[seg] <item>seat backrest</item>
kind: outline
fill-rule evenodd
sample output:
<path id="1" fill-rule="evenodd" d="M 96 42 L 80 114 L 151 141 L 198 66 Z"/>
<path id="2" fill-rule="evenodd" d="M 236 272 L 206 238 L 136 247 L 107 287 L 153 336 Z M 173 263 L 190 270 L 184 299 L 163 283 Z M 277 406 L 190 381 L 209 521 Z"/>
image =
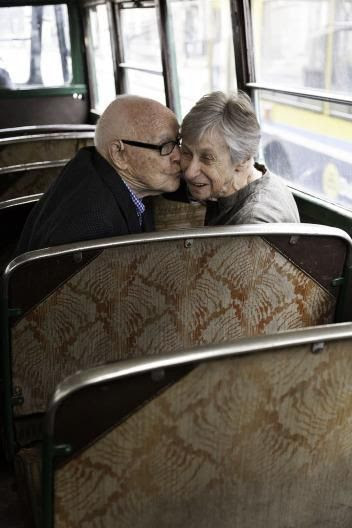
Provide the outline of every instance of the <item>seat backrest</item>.
<path id="1" fill-rule="evenodd" d="M 3 202 L 0 202 L 0 272 L 2 273 L 8 263 L 12 259 L 15 248 L 23 227 L 28 215 L 32 208 L 39 199 L 41 195 L 31 195 L 19 199 L 7 200 Z"/>
<path id="2" fill-rule="evenodd" d="M 352 324 L 327 327 L 241 340 L 231 345 L 191 350 L 184 354 L 154 359 L 129 361 L 81 372 L 60 384 L 50 404 L 47 415 L 45 460 L 44 464 L 47 526 L 71 528 L 87 524 L 109 528 L 117 526 L 191 528 L 220 526 L 224 528 L 342 526 L 350 526 L 352 522 L 352 498 L 350 494 L 352 414 L 351 376 L 352 372 Z"/>
<path id="3" fill-rule="evenodd" d="M 180 351 L 188 347 L 202 344 L 231 341 L 243 336 L 251 336 L 334 322 L 340 285 L 332 286 L 332 279 L 343 276 L 346 256 L 349 252 L 350 239 L 344 232 L 331 228 L 277 224 L 273 225 L 209 228 L 130 236 L 76 244 L 32 252 L 18 257 L 8 267 L 4 275 L 3 286 L 6 303 L 4 327 L 9 327 L 8 342 L 4 344 L 11 365 L 12 385 L 25 401 L 14 408 L 15 416 L 21 416 L 44 411 L 50 394 L 60 380 L 79 369 L 129 357 L 162 354 L 166 350 Z M 318 269 L 316 253 L 319 249 L 330 255 L 329 264 Z M 291 254 L 285 255 L 285 240 Z M 262 237 L 270 234 L 270 242 Z"/>
<path id="4" fill-rule="evenodd" d="M 50 125 L 37 125 L 23 126 L 8 128 L 0 128 L 0 138 L 20 137 L 22 136 L 29 135 L 31 136 L 41 134 L 71 132 L 69 133 L 86 132 L 95 132 L 95 125 L 87 124 L 54 124 Z"/>
<path id="5" fill-rule="evenodd" d="M 206 209 L 204 205 L 195 202 L 191 203 L 185 203 L 167 199 L 162 196 L 154 196 L 152 200 L 155 228 L 156 231 L 185 228 L 198 227 L 204 226 L 204 222 Z"/>
<path id="6" fill-rule="evenodd" d="M 81 131 L 46 133 L 19 136 L 15 137 L 0 138 L 0 200 L 5 200 L 45 191 L 60 172 L 62 168 L 76 153 L 82 147 L 93 145 L 94 132 L 90 130 L 81 130 Z"/>
<path id="7" fill-rule="evenodd" d="M 68 160 L 62 161 L 54 161 L 34 163 L 29 166 L 25 164 L 2 170 L 0 167 L 0 200 L 4 201 L 24 198 L 28 195 L 44 193 L 58 176 Z"/>
<path id="8" fill-rule="evenodd" d="M 71 159 L 73 156 L 81 147 L 93 144 L 94 132 L 90 131 L 81 131 L 77 132 L 64 132 L 37 134 L 5 138 L 0 138 L 0 167 L 7 168 L 21 164 L 26 164 L 64 159 Z"/>

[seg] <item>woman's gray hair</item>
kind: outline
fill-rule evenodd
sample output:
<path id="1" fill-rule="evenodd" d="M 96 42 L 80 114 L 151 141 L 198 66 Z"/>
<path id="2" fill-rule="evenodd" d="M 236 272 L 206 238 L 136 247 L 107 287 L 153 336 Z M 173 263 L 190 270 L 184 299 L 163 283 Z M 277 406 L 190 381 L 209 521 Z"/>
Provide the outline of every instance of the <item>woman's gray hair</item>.
<path id="1" fill-rule="evenodd" d="M 243 92 L 227 95 L 220 91 L 216 91 L 202 97 L 184 118 L 181 129 L 182 137 L 194 143 L 200 140 L 206 132 L 210 132 L 214 129 L 223 136 L 229 149 L 231 158 L 234 163 L 240 163 L 254 157 L 257 153 L 260 137 L 260 129 L 253 106 L 249 97 Z"/>

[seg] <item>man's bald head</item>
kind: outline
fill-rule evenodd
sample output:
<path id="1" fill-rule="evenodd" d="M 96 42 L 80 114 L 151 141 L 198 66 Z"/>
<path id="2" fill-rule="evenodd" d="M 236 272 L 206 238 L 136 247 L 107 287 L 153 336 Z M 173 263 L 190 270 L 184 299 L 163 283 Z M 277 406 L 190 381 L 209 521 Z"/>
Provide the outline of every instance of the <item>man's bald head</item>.
<path id="1" fill-rule="evenodd" d="M 114 169 L 121 178 L 139 198 L 164 192 L 173 192 L 178 188 L 180 181 L 180 155 L 178 140 L 179 125 L 175 115 L 172 111 L 155 100 L 131 95 L 120 95 L 106 108 L 97 125 L 95 137 L 95 145 L 97 150 Z M 171 144 L 171 149 L 168 155 L 162 155 L 157 146 Z M 130 141 L 135 141 L 147 145 L 131 145 Z"/>
<path id="2" fill-rule="evenodd" d="M 172 111 L 158 102 L 152 99 L 131 95 L 120 95 L 105 109 L 97 124 L 95 135 L 95 145 L 97 150 L 103 157 L 109 161 L 109 147 L 114 140 L 121 139 L 126 139 L 143 141 L 151 143 L 156 142 L 155 130 L 163 127 L 163 123 L 170 122 L 170 116 L 175 119 L 175 117 Z"/>

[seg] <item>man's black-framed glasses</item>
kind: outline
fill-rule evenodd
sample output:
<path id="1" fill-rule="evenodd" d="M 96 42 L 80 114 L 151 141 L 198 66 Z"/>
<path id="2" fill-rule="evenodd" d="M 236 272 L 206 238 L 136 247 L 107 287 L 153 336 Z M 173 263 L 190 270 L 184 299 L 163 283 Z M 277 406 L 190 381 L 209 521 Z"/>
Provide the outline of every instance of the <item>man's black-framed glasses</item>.
<path id="1" fill-rule="evenodd" d="M 164 143 L 159 145 L 130 140 L 121 139 L 122 142 L 133 146 L 149 149 L 159 150 L 160 156 L 165 156 L 170 155 L 176 146 L 180 147 L 181 143 L 181 137 L 177 136 L 175 140 Z"/>

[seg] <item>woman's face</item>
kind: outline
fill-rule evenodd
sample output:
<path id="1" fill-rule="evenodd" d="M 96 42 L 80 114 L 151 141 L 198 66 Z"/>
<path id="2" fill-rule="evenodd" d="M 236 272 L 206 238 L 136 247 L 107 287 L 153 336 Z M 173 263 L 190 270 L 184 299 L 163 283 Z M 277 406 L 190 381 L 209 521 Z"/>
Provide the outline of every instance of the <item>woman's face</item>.
<path id="1" fill-rule="evenodd" d="M 234 184 L 235 176 L 235 166 L 231 160 L 229 150 L 223 137 L 215 130 L 204 134 L 202 138 L 197 143 L 193 143 L 185 137 L 182 138 L 181 155 L 181 167 L 190 192 L 195 199 L 199 200 L 207 200 L 227 196 L 235 192 Z"/>

